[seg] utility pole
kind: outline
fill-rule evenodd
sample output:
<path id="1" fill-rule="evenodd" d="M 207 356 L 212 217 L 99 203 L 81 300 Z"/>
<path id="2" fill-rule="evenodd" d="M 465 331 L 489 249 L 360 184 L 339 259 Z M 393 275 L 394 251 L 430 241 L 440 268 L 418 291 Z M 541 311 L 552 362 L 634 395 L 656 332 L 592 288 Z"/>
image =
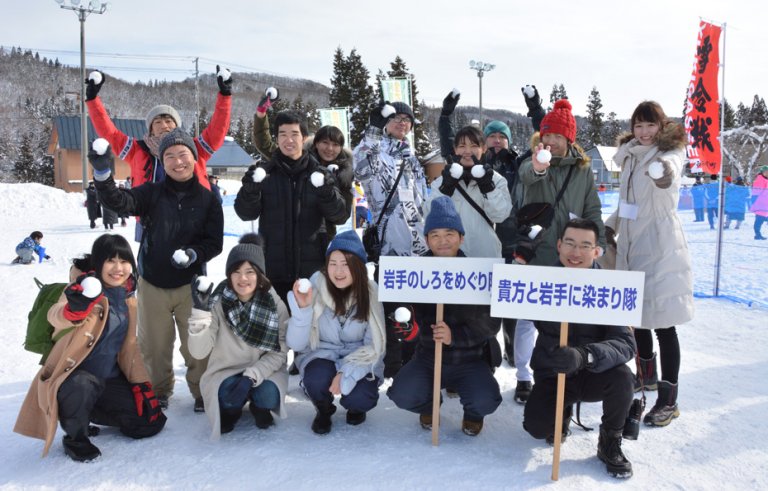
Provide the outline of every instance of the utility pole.
<path id="1" fill-rule="evenodd" d="M 195 127 L 196 137 L 200 137 L 200 116 L 199 93 L 199 59 L 197 56 L 195 59 L 195 98 L 196 110 L 195 117 L 196 115 L 195 123 Z"/>

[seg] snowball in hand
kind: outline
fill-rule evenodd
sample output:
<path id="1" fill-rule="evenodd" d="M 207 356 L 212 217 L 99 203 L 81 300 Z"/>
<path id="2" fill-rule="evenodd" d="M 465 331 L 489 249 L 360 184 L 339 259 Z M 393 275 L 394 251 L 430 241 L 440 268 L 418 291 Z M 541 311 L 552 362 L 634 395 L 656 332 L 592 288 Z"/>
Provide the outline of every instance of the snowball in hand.
<path id="1" fill-rule="evenodd" d="M 527 98 L 531 98 L 534 97 L 535 93 L 535 89 L 530 85 L 526 85 L 524 88 L 524 93 Z"/>
<path id="2" fill-rule="evenodd" d="M 460 95 L 460 91 L 458 88 L 454 88 L 451 93 L 452 98 L 455 99 Z"/>
<path id="3" fill-rule="evenodd" d="M 197 280 L 197 287 L 198 291 L 202 293 L 206 293 L 211 285 L 213 283 L 212 282 L 208 277 L 204 276 L 199 276 Z"/>
<path id="4" fill-rule="evenodd" d="M 265 94 L 269 97 L 270 100 L 275 100 L 278 96 L 278 91 L 275 87 L 270 87 L 266 90 Z"/>
<path id="5" fill-rule="evenodd" d="M 474 178 L 479 179 L 486 175 L 486 171 L 482 165 L 474 165 L 471 170 L 471 173 Z"/>
<path id="6" fill-rule="evenodd" d="M 259 167 L 254 171 L 253 177 L 253 181 L 257 183 L 262 182 L 266 176 L 266 172 L 263 168 Z"/>
<path id="7" fill-rule="evenodd" d="M 178 264 L 182 264 L 186 263 L 189 259 L 189 257 L 183 249 L 178 249 L 174 252 L 173 256 L 173 260 Z"/>
<path id="8" fill-rule="evenodd" d="M 549 163 L 552 157 L 551 152 L 545 149 L 541 149 L 536 155 L 536 158 L 538 162 L 543 163 Z"/>
<path id="9" fill-rule="evenodd" d="M 229 69 L 223 68 L 222 70 L 221 68 L 217 75 L 221 77 L 223 81 L 228 81 L 231 77 L 231 73 Z"/>
<path id="10" fill-rule="evenodd" d="M 411 319 L 411 314 L 410 310 L 404 307 L 398 307 L 394 313 L 395 319 L 398 323 L 408 323 Z"/>
<path id="11" fill-rule="evenodd" d="M 538 225 L 533 225 L 530 230 L 528 236 L 531 240 L 535 239 L 542 230 L 542 226 Z"/>
<path id="12" fill-rule="evenodd" d="M 298 282 L 298 289 L 299 293 L 305 294 L 308 293 L 311 287 L 311 281 L 305 278 L 301 278 Z"/>
<path id="13" fill-rule="evenodd" d="M 649 165 L 648 170 L 648 175 L 653 179 L 659 179 L 663 176 L 664 172 L 664 168 L 663 164 L 659 161 L 654 161 Z"/>
<path id="14" fill-rule="evenodd" d="M 102 289 L 101 282 L 97 278 L 91 277 L 86 277 L 81 283 L 83 290 L 82 294 L 86 297 L 91 298 L 95 298 L 101 293 Z"/>
<path id="15" fill-rule="evenodd" d="M 97 71 L 94 71 L 89 74 L 89 80 L 93 82 L 94 84 L 98 85 L 102 83 L 103 77 L 101 73 Z"/>
<path id="16" fill-rule="evenodd" d="M 329 164 L 327 167 L 327 169 L 331 172 L 335 173 L 338 172 L 339 168 L 340 167 L 336 164 Z"/>
<path id="17" fill-rule="evenodd" d="M 461 165 L 457 163 L 452 163 L 449 171 L 451 176 L 455 179 L 460 179 L 463 173 L 463 168 Z"/>
<path id="18" fill-rule="evenodd" d="M 103 138 L 97 138 L 92 145 L 93 149 L 96 153 L 100 155 L 104 155 L 107 150 L 109 146 L 109 142 Z"/>
<path id="19" fill-rule="evenodd" d="M 323 173 L 316 171 L 311 174 L 310 179 L 312 183 L 315 187 L 320 187 L 324 184 L 325 180 L 325 177 Z"/>
<path id="20" fill-rule="evenodd" d="M 388 104 L 386 104 L 381 110 L 381 115 L 386 118 L 387 118 L 395 114 L 396 114 L 396 110 L 392 105 Z"/>

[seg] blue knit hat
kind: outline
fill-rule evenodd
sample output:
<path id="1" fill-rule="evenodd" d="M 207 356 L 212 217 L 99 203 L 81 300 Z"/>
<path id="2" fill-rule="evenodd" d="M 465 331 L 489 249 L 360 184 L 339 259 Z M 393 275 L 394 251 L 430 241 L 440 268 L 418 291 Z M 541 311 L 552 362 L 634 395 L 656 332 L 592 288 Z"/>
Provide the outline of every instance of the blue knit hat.
<path id="1" fill-rule="evenodd" d="M 424 226 L 424 235 L 426 236 L 430 231 L 441 228 L 457 230 L 461 235 L 465 235 L 465 231 L 463 227 L 461 219 L 455 208 L 453 201 L 448 196 L 439 196 L 431 201 L 431 208 L 429 213 L 426 218 Z"/>
<path id="2" fill-rule="evenodd" d="M 511 143 L 511 132 L 507 124 L 501 121 L 495 120 L 486 125 L 483 131 L 484 137 L 486 138 L 493 133 L 502 133 L 506 138 L 509 143 Z"/>
<path id="3" fill-rule="evenodd" d="M 363 264 L 367 264 L 367 254 L 361 240 L 355 231 L 356 230 L 349 230 L 339 234 L 333 239 L 329 245 L 326 253 L 326 257 L 330 256 L 331 253 L 337 250 L 348 252 L 353 254 L 361 260 Z"/>

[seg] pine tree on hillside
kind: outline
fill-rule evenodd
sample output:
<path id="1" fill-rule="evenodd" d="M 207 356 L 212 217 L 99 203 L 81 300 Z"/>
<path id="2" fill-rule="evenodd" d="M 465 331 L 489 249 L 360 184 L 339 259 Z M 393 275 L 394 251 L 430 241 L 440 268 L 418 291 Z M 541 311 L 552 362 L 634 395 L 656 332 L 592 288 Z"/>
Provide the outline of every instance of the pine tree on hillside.
<path id="1" fill-rule="evenodd" d="M 726 99 L 720 108 L 721 112 L 723 116 L 723 130 L 724 130 L 736 127 L 736 114 L 732 106 L 728 102 Z"/>
<path id="2" fill-rule="evenodd" d="M 603 143 L 606 145 L 612 146 L 616 144 L 616 140 L 621 133 L 622 129 L 621 122 L 616 119 L 617 115 L 613 111 L 609 113 L 606 121 L 603 128 L 602 139 Z"/>
<path id="3" fill-rule="evenodd" d="M 581 143 L 589 147 L 602 144 L 602 135 L 604 123 L 603 120 L 603 113 L 601 110 L 603 106 L 599 92 L 593 85 L 587 104 L 587 122 L 583 136 L 580 140 Z"/>
<path id="4" fill-rule="evenodd" d="M 337 48 L 334 57 L 334 67 L 333 76 L 331 80 L 332 88 L 330 96 L 330 104 L 334 107 L 348 107 L 350 114 L 350 143 L 352 147 L 356 146 L 363 136 L 368 121 L 369 113 L 375 105 L 374 90 L 369 83 L 369 72 L 363 64 L 360 56 L 354 47 L 345 59 L 341 48 Z"/>
<path id="5" fill-rule="evenodd" d="M 748 124 L 751 126 L 761 125 L 765 125 L 768 121 L 768 108 L 763 98 L 762 98 L 757 95 L 754 95 L 753 102 L 749 112 L 749 117 Z"/>
<path id="6" fill-rule="evenodd" d="M 749 117 L 750 110 L 742 102 L 738 102 L 737 108 L 735 116 L 736 120 L 736 126 L 744 126 L 748 125 Z"/>
<path id="7" fill-rule="evenodd" d="M 550 94 L 549 101 L 552 106 L 547 108 L 547 112 L 549 112 L 556 101 L 562 99 L 566 99 L 568 98 L 566 90 L 562 83 L 558 85 L 554 83 L 552 90 Z"/>

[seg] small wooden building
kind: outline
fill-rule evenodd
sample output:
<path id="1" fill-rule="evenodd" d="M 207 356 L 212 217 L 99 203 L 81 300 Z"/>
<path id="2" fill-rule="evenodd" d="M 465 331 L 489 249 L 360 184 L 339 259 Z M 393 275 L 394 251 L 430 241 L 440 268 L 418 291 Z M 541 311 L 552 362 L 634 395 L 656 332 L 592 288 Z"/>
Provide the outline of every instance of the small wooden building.
<path id="1" fill-rule="evenodd" d="M 73 116 L 68 115 L 55 117 L 51 136 L 48 147 L 48 155 L 53 156 L 54 168 L 54 187 L 70 192 L 79 192 L 84 189 L 82 181 L 81 136 L 81 120 L 79 115 Z M 118 129 L 127 135 L 138 139 L 143 137 L 146 132 L 146 121 L 138 119 L 113 119 L 113 122 Z M 115 156 L 114 180 L 123 180 L 131 174 L 129 164 Z M 88 138 L 89 144 L 98 137 L 89 118 L 88 123 Z M 92 169 L 89 164 L 87 171 L 89 180 L 92 179 Z M 119 152 L 118 148 L 113 150 L 115 153 Z"/>
<path id="2" fill-rule="evenodd" d="M 260 159 L 251 157 L 231 136 L 226 136 L 222 147 L 217 150 L 206 163 L 208 175 L 216 175 L 220 178 L 240 180 L 249 166 Z"/>

